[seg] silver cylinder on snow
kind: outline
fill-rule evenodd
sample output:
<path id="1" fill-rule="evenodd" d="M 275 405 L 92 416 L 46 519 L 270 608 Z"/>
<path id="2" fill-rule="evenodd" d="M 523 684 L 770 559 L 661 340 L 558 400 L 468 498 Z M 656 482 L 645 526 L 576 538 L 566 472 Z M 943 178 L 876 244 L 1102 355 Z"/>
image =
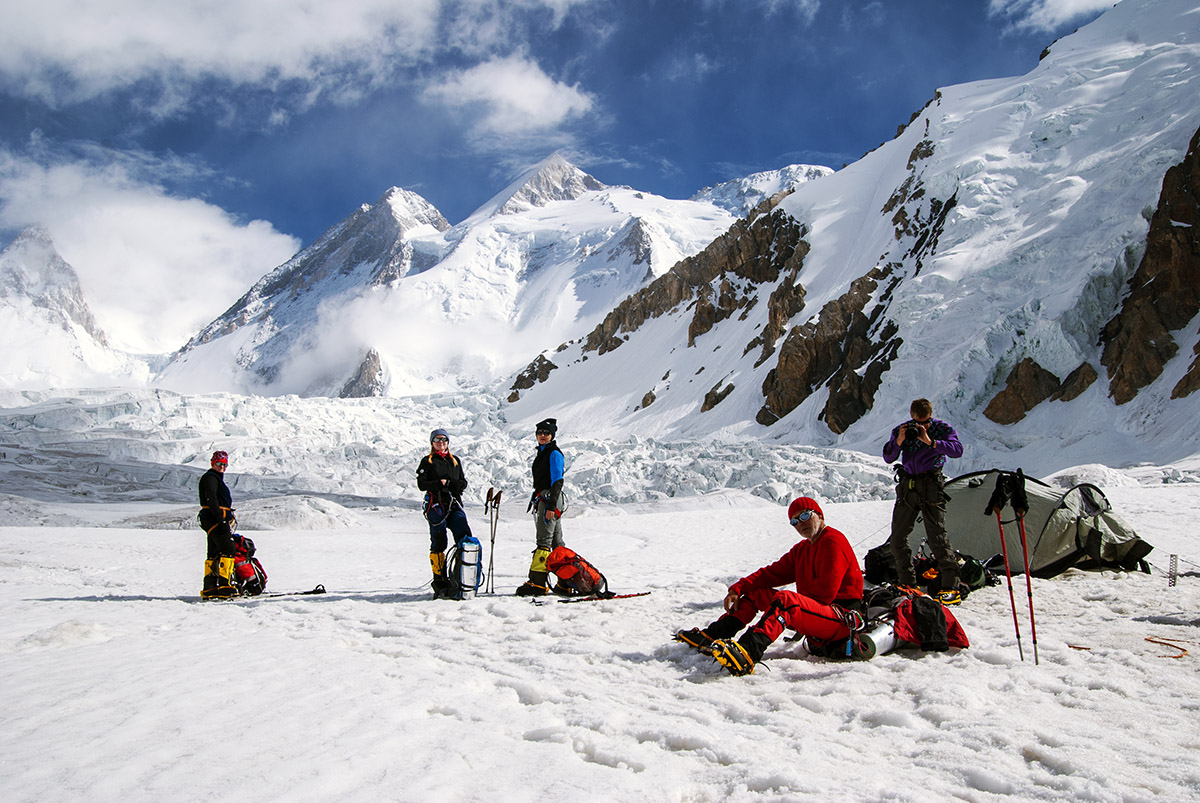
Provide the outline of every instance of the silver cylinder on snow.
<path id="1" fill-rule="evenodd" d="M 479 542 L 473 538 L 464 538 L 459 547 L 457 582 L 461 591 L 461 599 L 467 599 L 473 598 L 482 582 L 481 549 Z"/>
<path id="2" fill-rule="evenodd" d="M 893 622 L 883 622 L 860 636 L 863 646 L 864 652 L 871 650 L 874 656 L 886 654 L 895 648 L 897 641 L 895 636 Z"/>

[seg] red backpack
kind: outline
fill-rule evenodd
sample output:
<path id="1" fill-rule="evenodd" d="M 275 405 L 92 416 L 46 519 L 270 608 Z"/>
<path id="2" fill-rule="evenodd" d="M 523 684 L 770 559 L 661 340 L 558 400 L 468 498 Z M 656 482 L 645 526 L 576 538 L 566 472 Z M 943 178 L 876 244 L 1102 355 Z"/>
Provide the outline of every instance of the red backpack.
<path id="1" fill-rule="evenodd" d="M 235 563 L 232 581 L 241 596 L 255 596 L 263 593 L 267 580 L 267 576 L 260 562 L 254 557 L 255 547 L 252 540 L 241 535 L 233 534 Z"/>
<path id="2" fill-rule="evenodd" d="M 555 588 L 556 593 L 564 593 L 570 596 L 608 596 L 612 594 L 608 589 L 606 578 L 589 562 L 567 547 L 559 546 L 552 550 L 547 561 L 547 569 L 559 578 Z"/>

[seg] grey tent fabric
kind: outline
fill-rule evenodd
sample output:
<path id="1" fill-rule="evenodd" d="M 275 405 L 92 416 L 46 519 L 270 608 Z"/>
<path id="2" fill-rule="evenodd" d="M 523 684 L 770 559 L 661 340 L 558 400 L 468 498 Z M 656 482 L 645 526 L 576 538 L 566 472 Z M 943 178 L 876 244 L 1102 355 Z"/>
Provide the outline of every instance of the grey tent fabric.
<path id="1" fill-rule="evenodd" d="M 1113 509 L 1100 488 L 1090 484 L 1081 484 L 1064 491 L 1031 477 L 1024 477 L 1029 508 L 1025 520 L 1030 572 L 1034 577 L 1052 577 L 1071 568 L 1117 568 L 1125 570 L 1148 570 L 1142 559 L 1152 550 Z M 956 550 L 985 562 L 1002 552 L 996 515 L 985 513 L 999 477 L 1010 472 L 993 469 L 959 476 L 946 482 L 947 507 L 946 526 L 951 543 Z M 1010 502 L 1001 511 L 1010 566 L 1014 574 L 1024 571 L 1018 522 Z M 923 529 L 919 524 L 910 536 L 910 545 L 916 553 L 923 538 Z"/>

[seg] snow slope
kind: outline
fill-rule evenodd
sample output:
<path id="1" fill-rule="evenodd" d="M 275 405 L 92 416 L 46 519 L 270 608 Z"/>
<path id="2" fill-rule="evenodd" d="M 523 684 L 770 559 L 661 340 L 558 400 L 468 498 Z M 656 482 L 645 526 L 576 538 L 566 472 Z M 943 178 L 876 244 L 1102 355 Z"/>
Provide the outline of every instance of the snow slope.
<path id="1" fill-rule="evenodd" d="M 0 391 L 0 606 L 0 682 L 7 693 L 0 732 L 0 800 L 36 803 L 61 800 L 161 801 L 193 797 L 202 788 L 269 801 L 530 801 L 563 794 L 562 781 L 615 801 L 970 800 L 1192 800 L 1200 793 L 1200 742 L 1196 737 L 1200 585 L 1187 573 L 1167 587 L 1168 554 L 1179 554 L 1182 573 L 1200 570 L 1200 461 L 1127 470 L 1078 465 L 1050 480 L 1062 484 L 1096 481 L 1154 550 L 1154 574 L 1076 573 L 1033 582 L 1040 663 L 1034 665 L 1022 582 L 1017 583 L 1023 662 L 1004 586 L 977 591 L 956 611 L 973 644 L 957 654 L 886 654 L 869 663 L 843 664 L 808 657 L 799 643 L 778 642 L 754 676 L 737 679 L 668 638 L 674 630 L 713 620 L 727 584 L 782 554 L 794 540 L 781 504 L 797 493 L 814 494 L 860 556 L 887 537 L 891 477 L 873 456 L 784 445 L 563 439 L 571 505 L 564 522 L 567 543 L 602 568 L 615 591 L 652 590 L 647 598 L 563 606 L 507 596 L 527 574 L 533 527 L 524 512 L 533 437 L 510 430 L 497 400 L 482 392 L 395 399 L 273 398 L 98 390 L 67 398 L 41 392 Z M 429 599 L 427 529 L 411 479 L 433 425 L 446 426 L 470 480 L 466 509 L 476 535 L 492 546 L 481 503 L 488 486 L 505 491 L 493 552 L 497 594 L 459 603 Z M 214 447 L 231 452 L 230 482 L 242 530 L 255 540 L 273 592 L 327 587 L 327 595 L 199 603 L 204 538 L 194 519 L 196 481 Z"/>
<path id="2" fill-rule="evenodd" d="M 1177 333 L 1179 353 L 1160 378 L 1128 405 L 1113 404 L 1100 362 L 1099 330 L 1118 310 L 1125 284 L 1138 261 L 1166 168 L 1179 162 L 1200 123 L 1200 6 L 1193 0 L 1125 0 L 1090 25 L 1057 42 L 1029 75 L 945 87 L 899 137 L 833 175 L 802 185 L 779 205 L 803 227 L 810 249 L 795 280 L 804 287 L 803 308 L 783 327 L 777 347 L 803 324 L 829 325 L 821 313 L 871 270 L 883 271 L 862 314 L 874 321 L 857 349 L 883 348 L 858 374 L 882 365 L 882 383 L 868 400 L 866 413 L 838 435 L 821 416 L 839 378 L 822 376 L 808 399 L 769 426 L 757 423 L 765 381 L 778 366 L 778 355 L 762 362 L 753 343 L 773 311 L 765 301 L 789 276 L 759 286 L 726 274 L 712 282 L 712 299 L 726 290 L 723 282 L 761 302 L 718 322 L 688 346 L 695 307 L 685 303 L 628 333 L 626 344 L 605 353 L 585 352 L 584 338 L 547 357 L 559 368 L 506 411 L 513 423 L 529 424 L 552 408 L 571 430 L 608 438 L 632 431 L 647 437 L 749 439 L 843 447 L 876 453 L 892 426 L 906 417 L 910 400 L 929 396 L 937 413 L 955 424 L 972 450 L 1045 472 L 1084 462 L 1174 462 L 1200 447 L 1200 395 L 1170 400 L 1171 390 L 1194 357 L 1197 321 Z M 1044 402 L 1017 424 L 997 425 L 981 415 L 1017 363 L 1029 356 L 1061 379 L 1086 362 L 1102 377 L 1071 402 Z M 714 408 L 701 412 L 707 394 L 732 388 Z"/>

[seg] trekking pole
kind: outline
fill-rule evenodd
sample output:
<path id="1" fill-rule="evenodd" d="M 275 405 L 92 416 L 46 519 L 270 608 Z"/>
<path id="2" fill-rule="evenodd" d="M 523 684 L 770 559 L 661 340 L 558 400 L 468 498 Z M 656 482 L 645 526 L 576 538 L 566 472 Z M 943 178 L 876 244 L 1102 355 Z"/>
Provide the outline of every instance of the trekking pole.
<path id="1" fill-rule="evenodd" d="M 494 547 L 499 515 L 499 507 L 502 491 L 494 492 L 494 488 L 489 488 L 485 505 L 485 509 L 488 513 L 489 517 L 490 536 L 489 561 L 484 593 L 494 594 Z"/>
<path id="2" fill-rule="evenodd" d="M 491 527 L 491 510 L 494 493 L 494 487 L 489 487 L 485 501 L 484 509 L 489 518 L 489 525 L 492 532 L 490 553 L 494 551 L 494 527 Z M 487 575 L 485 579 L 484 593 L 491 594 L 493 585 L 491 577 L 492 573 L 493 559 L 489 553 L 489 563 Z"/>
<path id="3" fill-rule="evenodd" d="M 1024 518 L 1028 510 L 1028 503 L 1024 483 L 1025 479 L 1022 470 L 1018 468 L 1012 495 L 1012 505 L 1018 520 L 1027 590 L 1030 619 L 1031 637 L 1035 661 L 1035 665 L 1039 664 L 1031 578 L 1029 563 L 1026 533 Z"/>
<path id="4" fill-rule="evenodd" d="M 984 515 L 989 514 L 994 511 L 997 519 L 1008 588 L 1015 632 L 1021 660 L 1024 661 L 1023 650 L 1023 645 L 1020 634 L 1015 602 L 1015 595 L 1011 578 L 1011 573 L 1001 512 L 1006 500 L 1006 494 L 1002 485 L 1003 479 L 1003 473 L 997 477 L 997 484 Z"/>

